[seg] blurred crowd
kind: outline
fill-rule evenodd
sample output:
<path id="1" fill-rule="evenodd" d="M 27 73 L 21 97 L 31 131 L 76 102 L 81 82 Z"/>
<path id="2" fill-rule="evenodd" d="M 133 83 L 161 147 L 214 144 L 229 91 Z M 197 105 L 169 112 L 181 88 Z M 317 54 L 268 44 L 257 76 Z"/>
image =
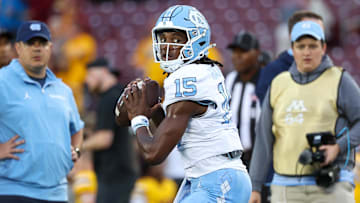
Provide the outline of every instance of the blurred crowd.
<path id="1" fill-rule="evenodd" d="M 360 70 L 357 66 L 360 58 L 360 1 L 356 0 L 345 1 L 337 0 L 308 0 L 304 1 L 268 0 L 253 1 L 249 0 L 183 0 L 46 0 L 9 0 L 0 2 L 0 67 L 9 64 L 10 60 L 17 57 L 14 46 L 17 27 L 25 20 L 40 20 L 47 23 L 51 31 L 53 46 L 53 53 L 49 66 L 55 74 L 71 87 L 81 116 L 85 123 L 85 133 L 84 150 L 81 158 L 68 177 L 71 186 L 69 194 L 72 203 L 94 203 L 97 194 L 104 185 L 120 191 L 116 194 L 125 196 L 132 202 L 172 202 L 178 188 L 184 175 L 178 153 L 175 149 L 164 163 L 156 166 L 149 166 L 137 155 L 135 140 L 128 129 L 116 126 L 114 119 L 99 124 L 99 119 L 106 117 L 102 113 L 113 112 L 114 105 L 110 102 L 117 102 L 105 93 L 118 84 L 122 87 L 130 81 L 138 77 L 149 77 L 162 85 L 165 75 L 153 58 L 151 31 L 155 20 L 166 7 L 177 4 L 186 4 L 194 6 L 203 12 L 208 20 L 212 30 L 212 41 L 217 44 L 216 48 L 210 50 L 209 58 L 222 62 L 224 75 L 230 74 L 235 69 L 247 76 L 240 79 L 255 85 L 261 68 L 277 57 L 283 51 L 290 47 L 287 20 L 296 11 L 303 9 L 314 11 L 323 17 L 328 48 L 327 53 L 335 62 L 351 73 L 356 80 L 360 83 Z M 253 70 L 240 70 L 236 69 L 240 62 L 235 60 L 247 51 L 249 63 Z M 260 109 L 260 104 L 249 105 L 250 110 L 254 109 L 255 115 L 248 120 L 255 125 Z M 245 150 L 251 149 L 251 129 L 248 137 L 241 137 Z M 245 164 L 250 164 L 251 151 L 249 150 Z M 95 72 L 93 67 L 104 68 L 103 72 Z M 110 163 L 117 158 L 126 163 Z M 120 186 L 116 182 L 125 179 L 126 183 Z M 232 108 L 241 113 L 234 102 Z M 103 81 L 115 81 L 108 85 Z M 360 182 L 359 174 L 354 182 Z M 118 96 L 122 92 L 113 91 Z M 360 174 L 360 166 L 355 168 Z M 359 200 L 360 191 L 355 197 Z M 248 44 L 249 40 L 256 44 Z M 105 110 L 107 105 L 112 108 Z M 132 157 L 126 159 L 121 157 Z"/>

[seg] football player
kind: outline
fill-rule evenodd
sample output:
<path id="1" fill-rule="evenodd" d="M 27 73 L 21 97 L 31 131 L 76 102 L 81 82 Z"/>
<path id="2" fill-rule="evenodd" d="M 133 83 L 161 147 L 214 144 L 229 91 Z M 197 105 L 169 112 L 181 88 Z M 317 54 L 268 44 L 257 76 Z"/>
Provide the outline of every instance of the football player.
<path id="1" fill-rule="evenodd" d="M 214 46 L 210 41 L 211 30 L 204 16 L 194 7 L 183 5 L 177 5 L 169 8 L 161 14 L 152 31 L 153 41 L 153 49 L 155 60 L 168 75 L 164 82 L 165 98 L 162 105 L 158 104 L 151 108 L 146 103 L 146 84 L 139 88 L 136 81 L 132 82 L 124 93 L 125 98 L 123 99 L 133 131 L 135 132 L 140 151 L 148 162 L 156 164 L 162 162 L 175 146 L 179 150 L 184 161 L 185 173 L 185 178 L 174 202 L 235 202 L 248 203 L 251 191 L 251 183 L 245 167 L 241 161 L 242 147 L 236 127 L 231 120 L 229 104 L 230 97 L 226 90 L 222 73 L 220 69 L 222 65 L 218 62 L 208 58 L 208 50 Z M 156 112 L 163 118 L 155 130 L 149 128 L 149 119 L 156 117 Z"/>

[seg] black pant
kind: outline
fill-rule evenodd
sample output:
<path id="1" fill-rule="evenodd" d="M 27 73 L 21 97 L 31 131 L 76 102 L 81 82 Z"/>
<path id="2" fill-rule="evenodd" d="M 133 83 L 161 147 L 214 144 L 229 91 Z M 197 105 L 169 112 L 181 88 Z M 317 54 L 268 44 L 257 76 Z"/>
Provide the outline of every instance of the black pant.
<path id="1" fill-rule="evenodd" d="M 129 203 L 130 197 L 132 191 L 134 186 L 135 180 L 135 178 L 133 182 L 124 182 L 122 183 L 118 181 L 115 183 L 105 182 L 98 179 L 98 187 L 97 198 L 96 202 L 99 203 Z"/>
<path id="2" fill-rule="evenodd" d="M 58 201 L 50 201 L 35 199 L 22 196 L 9 196 L 11 195 L 1 196 L 0 194 L 0 203 L 66 203 L 68 202 Z"/>
<path id="3" fill-rule="evenodd" d="M 261 202 L 264 203 L 270 203 L 271 192 L 270 187 L 271 186 L 264 186 L 263 184 L 261 194 Z"/>

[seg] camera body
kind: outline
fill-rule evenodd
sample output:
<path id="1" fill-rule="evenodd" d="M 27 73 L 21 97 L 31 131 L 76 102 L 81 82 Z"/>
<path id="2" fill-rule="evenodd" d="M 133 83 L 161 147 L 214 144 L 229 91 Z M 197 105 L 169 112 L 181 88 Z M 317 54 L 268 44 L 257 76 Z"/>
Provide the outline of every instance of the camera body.
<path id="1" fill-rule="evenodd" d="M 339 180 L 340 171 L 340 167 L 339 166 L 334 164 L 330 164 L 321 168 L 315 172 L 316 181 L 317 185 L 324 187 L 328 187 L 330 186 Z"/>
<path id="2" fill-rule="evenodd" d="M 331 132 L 320 132 L 318 133 L 312 133 L 306 134 L 307 140 L 310 147 L 309 149 L 305 149 L 299 156 L 299 162 L 304 165 L 308 165 L 319 164 L 324 162 L 325 158 L 324 151 L 318 149 L 322 145 L 327 145 L 336 144 L 336 140 L 335 136 L 333 136 Z M 314 174 L 316 178 L 317 185 L 324 187 L 328 187 L 335 183 L 339 179 L 340 169 L 338 165 L 332 164 L 328 165 L 315 170 Z"/>

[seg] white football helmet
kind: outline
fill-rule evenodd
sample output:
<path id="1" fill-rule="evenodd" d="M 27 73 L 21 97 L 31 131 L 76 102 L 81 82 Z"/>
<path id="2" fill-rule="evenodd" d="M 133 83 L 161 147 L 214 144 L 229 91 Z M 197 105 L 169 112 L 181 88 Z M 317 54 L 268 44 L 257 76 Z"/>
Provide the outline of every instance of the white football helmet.
<path id="1" fill-rule="evenodd" d="M 203 57 L 208 55 L 208 50 L 216 45 L 214 44 L 210 45 L 210 39 L 211 33 L 210 28 L 206 19 L 196 8 L 185 5 L 177 5 L 169 8 L 164 12 L 162 13 L 157 21 L 155 26 L 152 30 L 153 46 L 153 50 L 155 61 L 156 62 L 160 63 L 160 67 L 166 72 L 170 73 L 173 72 L 182 66 L 193 62 Z M 171 43 L 161 43 L 158 36 L 161 32 L 167 30 L 177 30 L 184 31 L 187 36 L 187 41 L 185 44 Z M 169 48 L 171 46 L 182 46 L 180 53 L 177 59 L 172 60 L 168 60 Z M 161 46 L 167 46 L 166 60 L 161 57 Z"/>

